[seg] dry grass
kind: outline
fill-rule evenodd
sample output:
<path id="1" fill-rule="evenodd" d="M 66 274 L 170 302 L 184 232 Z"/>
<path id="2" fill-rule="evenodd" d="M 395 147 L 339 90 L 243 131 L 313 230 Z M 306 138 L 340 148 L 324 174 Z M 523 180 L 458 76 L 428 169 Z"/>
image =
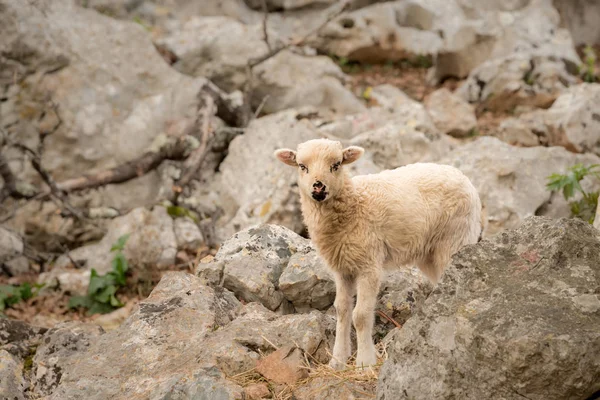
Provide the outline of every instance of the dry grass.
<path id="1" fill-rule="evenodd" d="M 346 386 L 347 390 L 352 391 L 356 398 L 370 399 L 375 397 L 375 391 L 380 369 L 388 356 L 385 344 L 381 342 L 376 345 L 378 353 L 378 361 L 376 365 L 368 368 L 355 367 L 355 355 L 349 360 L 344 370 L 335 370 L 327 365 L 317 361 L 305 352 L 305 359 L 304 366 L 309 372 L 308 377 L 299 381 L 292 385 L 282 385 L 271 382 L 257 372 L 255 368 L 249 370 L 227 378 L 243 388 L 258 383 L 265 383 L 270 390 L 273 400 L 290 400 L 295 397 L 295 392 L 304 387 L 309 391 L 299 398 L 314 399 L 326 391 L 339 386 Z"/>

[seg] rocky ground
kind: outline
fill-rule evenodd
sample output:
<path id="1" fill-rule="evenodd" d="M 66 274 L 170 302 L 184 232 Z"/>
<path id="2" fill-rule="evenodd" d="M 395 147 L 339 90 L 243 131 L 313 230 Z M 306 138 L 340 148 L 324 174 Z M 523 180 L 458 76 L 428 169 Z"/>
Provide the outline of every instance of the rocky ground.
<path id="1" fill-rule="evenodd" d="M 429 1 L 321 0 L 0 0 L 0 204 L 0 399 L 179 399 L 196 398 L 219 399 L 452 399 L 594 399 L 600 395 L 600 231 L 592 226 L 600 180 L 589 167 L 600 163 L 600 58 L 600 6 L 594 0 Z M 295 171 L 281 167 L 272 152 L 320 136 L 366 148 L 366 156 L 350 168 L 353 174 L 371 173 L 425 160 L 461 168 L 479 190 L 486 216 L 484 240 L 457 253 L 439 285 L 433 288 L 413 267 L 395 271 L 383 282 L 378 302 L 375 334 L 381 362 L 372 371 L 333 371 L 327 367 L 335 329 L 334 283 L 308 239 L 300 213 Z M 564 174 L 577 163 L 582 165 L 571 175 L 572 199 L 545 186 L 551 173 Z"/>

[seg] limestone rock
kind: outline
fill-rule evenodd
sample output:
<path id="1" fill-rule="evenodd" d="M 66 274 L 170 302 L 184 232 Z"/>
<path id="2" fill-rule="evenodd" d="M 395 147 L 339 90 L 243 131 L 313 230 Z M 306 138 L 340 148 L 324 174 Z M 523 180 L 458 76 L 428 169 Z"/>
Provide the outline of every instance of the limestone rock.
<path id="1" fill-rule="evenodd" d="M 178 393 L 179 398 L 191 398 L 202 395 L 212 398 L 241 399 L 243 390 L 238 386 L 225 381 L 223 374 L 211 364 L 198 357 L 205 345 L 204 339 L 219 326 L 228 324 L 235 316 L 239 303 L 232 294 L 222 289 L 211 289 L 191 274 L 171 272 L 164 275 L 149 297 L 139 304 L 139 308 L 118 328 L 95 338 L 85 351 L 79 351 L 67 358 L 58 384 L 48 399 L 80 398 L 103 399 L 119 396 L 140 397 L 156 399 L 163 398 L 170 393 Z M 58 363 L 65 358 L 56 356 Z"/>
<path id="2" fill-rule="evenodd" d="M 558 196 L 553 198 L 551 192 L 546 189 L 546 178 L 553 173 L 564 173 L 567 168 L 577 163 L 590 164 L 600 163 L 600 159 L 592 154 L 579 155 L 571 153 L 560 147 L 535 147 L 525 148 L 513 147 L 493 137 L 483 137 L 457 148 L 438 162 L 455 166 L 468 176 L 479 192 L 487 218 L 484 236 L 489 236 L 506 229 L 517 228 L 527 216 L 549 213 L 548 205 L 559 209 L 555 216 L 568 216 L 570 212 L 567 204 Z"/>
<path id="3" fill-rule="evenodd" d="M 457 397 L 464 399 L 503 398 L 507 399 L 588 398 L 600 389 L 600 362 L 596 356 L 600 351 L 600 301 L 596 289 L 600 274 L 600 235 L 588 223 L 573 219 L 553 220 L 534 216 L 526 220 L 520 227 L 467 247 L 460 251 L 418 314 L 412 317 L 398 333 L 388 349 L 389 356 L 380 373 L 377 398 L 424 399 Z"/>
<path id="4" fill-rule="evenodd" d="M 535 108 L 549 108 L 560 94 L 570 86 L 576 83 L 576 76 L 577 70 L 573 64 L 569 64 L 553 56 L 532 56 L 525 54 L 516 54 L 507 57 L 488 60 L 473 70 L 466 81 L 455 91 L 458 95 L 469 102 L 484 105 L 487 109 L 497 111 L 514 111 L 517 106 Z"/>
<path id="5" fill-rule="evenodd" d="M 286 300 L 279 288 L 278 281 L 293 254 L 304 250 L 308 246 L 308 241 L 289 230 L 283 227 L 274 225 L 262 225 L 249 228 L 236 234 L 224 243 L 211 263 L 198 265 L 196 272 L 199 277 L 214 282 L 210 277 L 219 271 L 221 285 L 230 290 L 246 302 L 259 302 L 271 310 L 277 310 Z"/>
<path id="6" fill-rule="evenodd" d="M 443 88 L 435 91 L 425 100 L 425 106 L 437 128 L 444 133 L 456 137 L 464 137 L 470 135 L 476 127 L 477 123 L 474 107 L 466 102 L 461 98 L 451 92 L 447 89 Z"/>
<path id="7" fill-rule="evenodd" d="M 194 221 L 187 217 L 185 218 L 178 218 L 174 220 L 174 231 L 177 242 L 177 248 L 185 250 L 195 251 L 203 244 L 204 240 L 202 233 Z"/>
<path id="8" fill-rule="evenodd" d="M 17 357 L 5 350 L 0 349 L 0 398 L 4 399 L 19 400 L 25 400 L 25 390 L 27 386 L 27 382 L 23 376 L 23 362 Z"/>
<path id="9" fill-rule="evenodd" d="M 287 300 L 291 302 L 297 311 L 312 309 L 324 310 L 328 308 L 332 305 L 335 298 L 335 284 L 330 274 L 324 261 L 320 258 L 312 247 L 306 247 L 305 249 L 292 255 L 287 266 L 279 278 L 279 288 Z"/>

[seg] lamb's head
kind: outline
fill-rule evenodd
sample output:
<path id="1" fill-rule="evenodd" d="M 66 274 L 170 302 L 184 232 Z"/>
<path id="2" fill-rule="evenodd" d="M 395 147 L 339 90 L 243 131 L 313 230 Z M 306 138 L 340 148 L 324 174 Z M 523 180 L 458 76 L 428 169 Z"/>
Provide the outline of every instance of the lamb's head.
<path id="1" fill-rule="evenodd" d="M 341 142 L 324 139 L 315 139 L 300 144 L 296 151 L 289 149 L 280 149 L 275 152 L 276 157 L 285 164 L 298 168 L 299 177 L 298 182 L 300 189 L 306 196 L 318 202 L 322 202 L 334 196 L 343 188 L 346 177 L 342 170 L 342 166 L 353 162 L 360 158 L 364 152 L 362 148 L 355 146 L 343 148 Z"/>

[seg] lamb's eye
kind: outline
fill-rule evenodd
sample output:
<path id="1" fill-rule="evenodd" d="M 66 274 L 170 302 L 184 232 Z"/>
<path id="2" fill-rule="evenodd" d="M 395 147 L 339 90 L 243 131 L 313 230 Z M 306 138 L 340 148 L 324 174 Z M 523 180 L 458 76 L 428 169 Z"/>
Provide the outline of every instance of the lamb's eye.
<path id="1" fill-rule="evenodd" d="M 300 169 L 305 172 L 308 172 L 308 168 L 304 165 L 303 164 L 299 164 Z"/>
<path id="2" fill-rule="evenodd" d="M 338 170 L 340 165 L 341 165 L 341 162 L 337 162 L 330 167 L 330 172 L 333 172 Z"/>

